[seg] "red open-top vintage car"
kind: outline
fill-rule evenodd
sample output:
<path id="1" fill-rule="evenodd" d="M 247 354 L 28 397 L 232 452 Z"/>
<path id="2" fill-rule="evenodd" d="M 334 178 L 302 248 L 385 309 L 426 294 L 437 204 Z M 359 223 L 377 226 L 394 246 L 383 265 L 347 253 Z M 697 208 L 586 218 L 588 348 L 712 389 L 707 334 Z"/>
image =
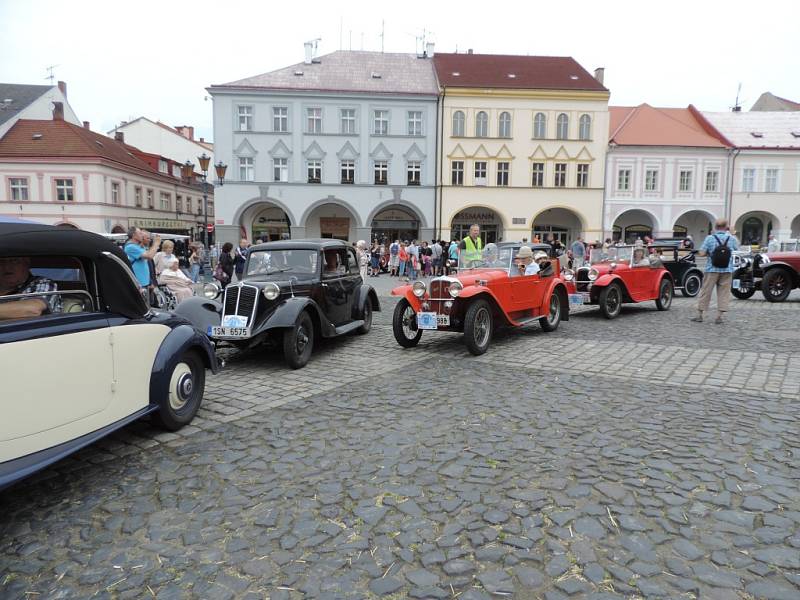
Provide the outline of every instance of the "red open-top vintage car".
<path id="1" fill-rule="evenodd" d="M 402 297 L 395 309 L 393 317 L 393 332 L 400 346 L 409 347 L 416 346 L 424 330 L 463 332 L 468 349 L 472 354 L 481 355 L 488 349 L 494 330 L 500 326 L 516 327 L 538 321 L 544 331 L 554 331 L 562 320 L 568 320 L 569 308 L 567 289 L 559 274 L 557 262 L 546 259 L 540 274 L 520 275 L 517 257 L 521 244 L 517 243 L 487 244 L 480 260 L 459 261 L 458 275 L 433 278 L 427 286 L 422 280 L 396 288 L 391 293 Z"/>
<path id="2" fill-rule="evenodd" d="M 672 302 L 674 291 L 673 277 L 656 255 L 647 256 L 646 250 L 642 247 L 628 246 L 617 246 L 606 249 L 591 249 L 589 263 L 573 271 L 564 271 L 561 276 L 567 281 L 570 294 L 570 304 L 583 304 L 598 305 L 602 315 L 609 319 L 614 318 L 620 314 L 622 303 L 634 303 L 655 300 L 658 310 L 668 310 Z"/>

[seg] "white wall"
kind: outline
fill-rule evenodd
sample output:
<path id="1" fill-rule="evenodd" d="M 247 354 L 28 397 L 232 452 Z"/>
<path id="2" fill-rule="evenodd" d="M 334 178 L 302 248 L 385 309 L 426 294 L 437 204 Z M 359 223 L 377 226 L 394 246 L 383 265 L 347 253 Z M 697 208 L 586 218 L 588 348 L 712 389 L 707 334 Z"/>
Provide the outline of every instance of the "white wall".
<path id="1" fill-rule="evenodd" d="M 183 164 L 188 160 L 195 164 L 195 168 L 199 173 L 199 164 L 198 157 L 204 153 L 211 157 L 211 165 L 215 164 L 214 157 L 212 152 L 200 145 L 178 134 L 172 132 L 145 118 L 141 118 L 121 126 L 110 132 L 109 136 L 113 137 L 115 131 L 122 131 L 125 136 L 125 142 L 146 152 L 169 158 Z M 209 179 L 213 179 L 213 168 L 210 168 Z"/>
<path id="2" fill-rule="evenodd" d="M 64 106 L 64 120 L 76 125 L 82 126 L 82 122 L 80 121 L 64 95 L 57 86 L 53 86 L 51 89 L 38 98 L 13 118 L 0 125 L 0 139 L 19 119 L 44 120 L 52 120 L 53 116 L 53 102 L 61 102 Z"/>

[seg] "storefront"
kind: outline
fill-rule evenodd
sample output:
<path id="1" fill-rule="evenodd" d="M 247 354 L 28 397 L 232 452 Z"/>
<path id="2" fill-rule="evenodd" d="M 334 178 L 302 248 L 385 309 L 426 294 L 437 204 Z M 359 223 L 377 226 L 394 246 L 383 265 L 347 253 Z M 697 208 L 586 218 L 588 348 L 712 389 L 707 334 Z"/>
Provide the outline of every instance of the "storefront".
<path id="1" fill-rule="evenodd" d="M 414 215 L 405 210 L 398 208 L 391 208 L 382 211 L 376 215 L 371 224 L 371 233 L 372 239 L 393 241 L 397 239 L 411 241 L 419 238 L 419 222 Z"/>
<path id="2" fill-rule="evenodd" d="M 252 225 L 250 239 L 254 241 L 260 239 L 265 242 L 286 239 L 290 234 L 290 222 L 288 217 L 282 209 L 277 207 L 269 207 L 263 209 L 255 215 Z"/>
<path id="3" fill-rule="evenodd" d="M 323 217 L 319 217 L 320 237 L 327 239 L 338 239 L 348 241 L 350 228 L 350 219 L 347 217 Z"/>
<path id="4" fill-rule="evenodd" d="M 451 225 L 451 238 L 460 240 L 469 235 L 469 230 L 472 224 L 476 224 L 480 226 L 480 236 L 484 245 L 488 243 L 495 243 L 502 240 L 502 223 L 501 219 L 494 211 L 484 208 L 470 208 L 461 211 L 454 216 Z"/>
<path id="5" fill-rule="evenodd" d="M 537 238 L 543 242 L 549 239 L 550 235 L 567 247 L 580 236 L 582 232 L 582 227 L 581 220 L 576 213 L 568 209 L 555 207 L 547 209 L 539 213 L 534 219 L 531 234 L 531 241 Z"/>

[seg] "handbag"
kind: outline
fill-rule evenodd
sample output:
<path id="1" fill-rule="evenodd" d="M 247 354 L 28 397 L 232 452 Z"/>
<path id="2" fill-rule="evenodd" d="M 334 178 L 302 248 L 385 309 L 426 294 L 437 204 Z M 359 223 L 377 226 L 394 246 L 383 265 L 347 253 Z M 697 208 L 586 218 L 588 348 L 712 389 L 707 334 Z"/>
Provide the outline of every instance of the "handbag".
<path id="1" fill-rule="evenodd" d="M 227 283 L 229 279 L 228 274 L 223 270 L 222 266 L 219 262 L 215 269 L 213 274 L 213 278 L 223 283 Z"/>

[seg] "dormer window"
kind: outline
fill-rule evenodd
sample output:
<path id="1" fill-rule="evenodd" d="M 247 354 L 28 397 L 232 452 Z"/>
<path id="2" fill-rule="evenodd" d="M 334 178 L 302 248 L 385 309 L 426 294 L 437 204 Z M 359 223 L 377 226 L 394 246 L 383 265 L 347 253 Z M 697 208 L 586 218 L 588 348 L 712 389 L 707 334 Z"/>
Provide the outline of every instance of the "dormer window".
<path id="1" fill-rule="evenodd" d="M 757 131 L 751 131 L 751 136 L 755 138 L 763 138 L 763 132 Z"/>
<path id="2" fill-rule="evenodd" d="M 381 74 L 376 72 L 372 72 L 371 74 L 371 78 L 374 79 L 381 79 Z"/>

